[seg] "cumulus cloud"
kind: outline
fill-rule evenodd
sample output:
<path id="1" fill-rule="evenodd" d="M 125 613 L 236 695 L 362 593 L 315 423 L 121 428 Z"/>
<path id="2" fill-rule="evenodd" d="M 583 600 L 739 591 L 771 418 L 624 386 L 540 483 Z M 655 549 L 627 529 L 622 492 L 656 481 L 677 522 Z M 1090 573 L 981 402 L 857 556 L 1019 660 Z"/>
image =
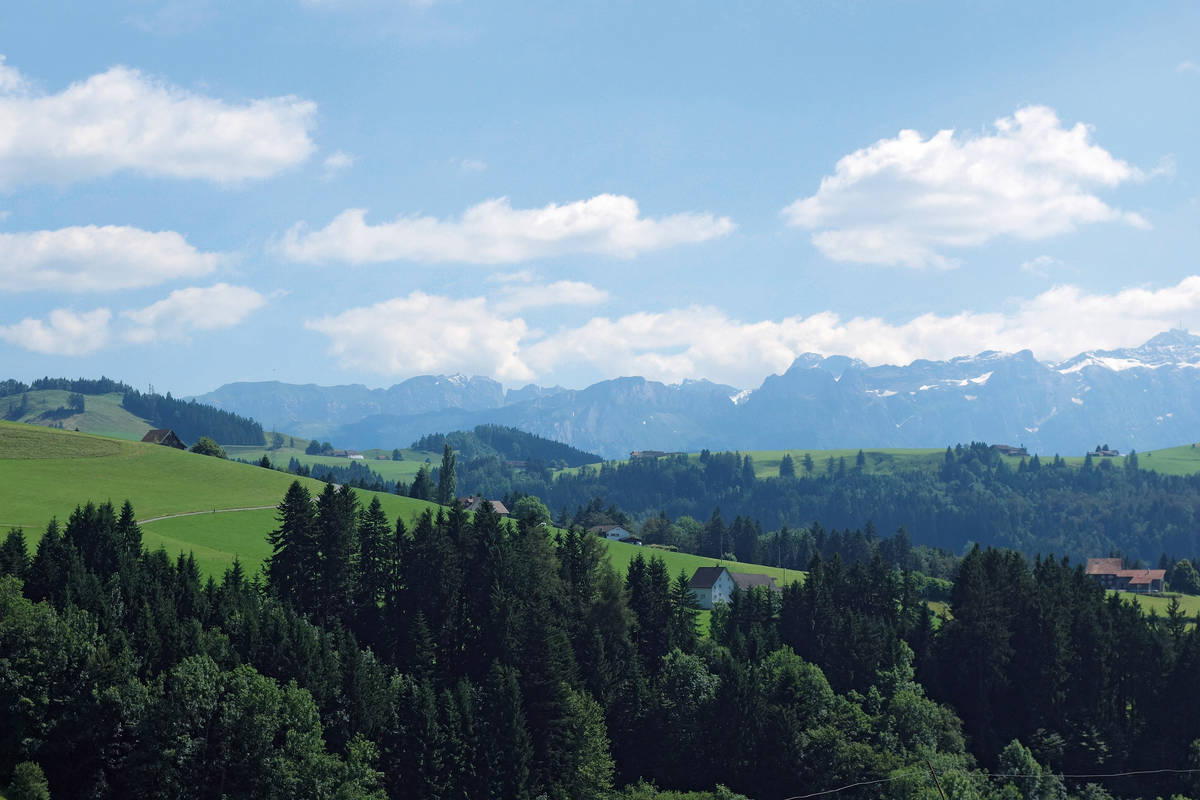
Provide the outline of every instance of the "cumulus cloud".
<path id="1" fill-rule="evenodd" d="M 259 293 L 249 288 L 219 283 L 209 287 L 193 287 L 172 291 L 166 298 L 141 309 L 121 312 L 121 317 L 130 321 L 133 326 L 124 333 L 128 341 L 139 343 L 187 339 L 190 333 L 225 329 L 238 325 L 250 314 L 263 306 L 267 300 Z"/>
<path id="2" fill-rule="evenodd" d="M 343 171 L 352 167 L 355 162 L 355 157 L 343 151 L 339 150 L 326 157 L 323 162 L 324 177 L 328 179 Z"/>
<path id="3" fill-rule="evenodd" d="M 61 182 L 103 176 L 126 170 L 146 175 L 207 180 L 225 184 L 268 177 L 306 160 L 316 147 L 308 135 L 316 116 L 316 104 L 291 96 L 257 99 L 241 103 L 230 103 L 183 89 L 118 65 L 51 95 L 33 91 L 16 70 L 0 63 L 0 187 L 39 181 Z"/>
<path id="4" fill-rule="evenodd" d="M 1092 142 L 1091 128 L 1081 122 L 1065 129 L 1052 108 L 1031 105 L 997 121 L 991 135 L 957 136 L 954 130 L 943 130 L 927 139 L 911 129 L 845 156 L 837 162 L 834 174 L 824 177 L 817 192 L 786 207 L 782 213 L 788 224 L 814 231 L 811 241 L 833 260 L 917 267 L 953 268 L 958 260 L 947 252 L 981 245 L 1001 235 L 1033 241 L 1073 231 L 1081 225 L 1117 221 L 1144 229 L 1148 224 L 1141 216 L 1109 206 L 1094 191 L 1145 178 L 1143 173 Z"/>
<path id="5" fill-rule="evenodd" d="M 766 375 L 782 372 L 804 352 L 850 355 L 872 364 L 906 364 L 917 358 L 942 359 L 991 349 L 1009 352 L 1029 348 L 1042 360 L 1061 360 L 1088 349 L 1135 345 L 1179 323 L 1200 329 L 1200 275 L 1187 277 L 1175 285 L 1156 289 L 1133 287 L 1111 294 L 1090 293 L 1066 284 L 1018 302 L 1007 312 L 963 312 L 951 315 L 923 314 L 892 323 L 879 317 L 845 318 L 831 311 L 774 320 L 740 321 L 713 307 L 702 306 L 593 318 L 580 325 L 547 332 L 530 329 L 521 317 L 507 317 L 481 297 L 460 300 L 418 293 L 306 323 L 331 338 L 330 352 L 348 367 L 395 377 L 452 370 L 491 375 L 506 381 L 557 381 L 563 369 L 597 379 L 633 374 L 670 382 L 703 377 L 741 387 L 756 387 Z"/>
<path id="6" fill-rule="evenodd" d="M 527 381 L 534 375 L 519 356 L 520 342 L 530 334 L 522 319 L 506 319 L 495 312 L 482 297 L 457 300 L 416 291 L 409 295 L 306 322 L 306 327 L 324 334 L 330 339 L 329 351 L 346 366 L 387 375 L 407 375 L 455 371 L 470 374 L 484 374 L 511 381 Z"/>
<path id="7" fill-rule="evenodd" d="M 1200 74 L 1200 65 L 1190 60 L 1184 60 L 1177 65 L 1177 71 L 1181 73 L 1187 73 Z"/>
<path id="8" fill-rule="evenodd" d="M 499 291 L 495 307 L 500 312 L 509 313 L 531 308 L 565 305 L 596 305 L 607 301 L 610 296 L 607 291 L 584 282 L 565 280 L 546 284 L 540 283 L 506 284 Z"/>
<path id="9" fill-rule="evenodd" d="M 449 262 L 485 264 L 508 263 L 575 253 L 599 253 L 629 258 L 646 251 L 699 242 L 727 235 L 736 227 L 730 219 L 706 213 L 685 213 L 656 218 L 641 217 L 637 202 L 630 197 L 604 194 L 585 200 L 530 209 L 513 209 L 507 198 L 492 199 L 469 208 L 458 220 L 442 220 L 432 217 L 402 216 L 393 221 L 370 226 L 365 220 L 365 209 L 347 209 L 321 230 L 309 231 L 303 223 L 294 226 L 282 239 L 281 251 L 292 260 L 311 263 L 342 262 L 357 264 L 396 261 Z"/>
<path id="10" fill-rule="evenodd" d="M 37 353 L 48 355 L 75 356 L 86 355 L 102 348 L 108 344 L 110 337 L 109 325 L 112 312 L 106 308 L 99 308 L 89 312 L 77 312 L 67 309 L 57 309 L 50 312 L 48 322 L 32 318 L 26 318 L 12 325 L 0 327 L 0 338 L 12 344 Z"/>
<path id="11" fill-rule="evenodd" d="M 151 232 L 132 227 L 91 225 L 30 232 L 0 233 L 0 290 L 12 292 L 26 290 L 52 290 L 60 292 L 86 292 L 145 287 L 173 279 L 203 275 L 213 271 L 228 257 L 224 254 L 198 251 L 179 234 L 173 231 Z"/>
<path id="12" fill-rule="evenodd" d="M 99 308 L 86 312 L 77 312 L 71 309 L 56 309 L 49 312 L 47 321 L 26 317 L 13 325 L 0 326 L 0 339 L 28 350 L 48 355 L 74 356 L 85 355 L 118 343 L 146 344 L 164 340 L 185 340 L 192 333 L 224 329 L 238 325 L 251 313 L 264 305 L 267 299 L 252 289 L 220 283 L 210 287 L 195 287 L 173 291 L 164 299 L 140 309 L 121 311 L 116 320 L 110 308 Z"/>

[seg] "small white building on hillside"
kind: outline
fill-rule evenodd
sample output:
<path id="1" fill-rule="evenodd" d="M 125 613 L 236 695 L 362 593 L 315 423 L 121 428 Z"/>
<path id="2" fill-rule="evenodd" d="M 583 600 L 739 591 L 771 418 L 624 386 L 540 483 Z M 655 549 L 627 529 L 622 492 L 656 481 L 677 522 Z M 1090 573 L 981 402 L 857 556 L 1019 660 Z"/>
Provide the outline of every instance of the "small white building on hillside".
<path id="1" fill-rule="evenodd" d="M 688 585 L 701 609 L 712 609 L 715 603 L 730 603 L 735 590 L 745 591 L 757 587 L 764 587 L 776 592 L 780 591 L 772 576 L 755 573 L 732 573 L 724 566 L 698 567 Z"/>

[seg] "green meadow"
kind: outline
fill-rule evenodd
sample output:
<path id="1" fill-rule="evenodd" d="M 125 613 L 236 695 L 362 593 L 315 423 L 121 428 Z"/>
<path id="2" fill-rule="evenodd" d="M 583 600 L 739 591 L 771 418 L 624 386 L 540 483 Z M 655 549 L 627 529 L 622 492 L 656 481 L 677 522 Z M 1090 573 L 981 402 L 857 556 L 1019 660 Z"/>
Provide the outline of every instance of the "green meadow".
<path id="1" fill-rule="evenodd" d="M 420 468 L 428 462 L 431 466 L 440 464 L 441 454 L 407 449 L 402 449 L 403 460 L 391 461 L 391 450 L 374 449 L 361 452 L 365 459 L 357 461 L 378 474 L 385 480 L 410 483 Z M 268 449 L 262 446 L 224 446 L 229 458 L 257 462 L 265 455 L 275 465 L 286 467 L 292 457 L 296 458 L 299 463 L 310 467 L 317 464 L 344 467 L 356 462 L 344 457 L 308 455 L 304 451 L 308 440 L 295 439 L 297 446 Z"/>
<path id="2" fill-rule="evenodd" d="M 733 562 L 684 553 L 661 550 L 655 548 L 611 541 L 604 538 L 610 561 L 619 574 L 624 574 L 630 561 L 639 553 L 647 560 L 653 556 L 662 557 L 673 579 L 681 570 L 690 576 L 696 568 L 704 566 L 724 566 L 731 572 L 767 574 L 775 578 L 777 584 L 781 586 L 787 583 L 803 579 L 805 573 L 795 570 L 788 570 L 756 564 Z"/>
<path id="3" fill-rule="evenodd" d="M 34 542 L 52 516 L 64 521 L 76 506 L 88 501 L 121 503 L 130 499 L 139 520 L 198 511 L 225 525 L 244 525 L 233 521 L 246 512 L 210 513 L 216 510 L 275 507 L 296 476 L 156 445 L 12 423 L 0 423 L 0 485 L 6 487 L 0 497 L 0 528 L 23 527 Z M 394 495 L 378 495 L 390 518 L 411 518 L 433 504 Z M 324 484 L 312 479 L 300 479 L 314 493 L 322 491 Z M 369 502 L 373 492 L 358 492 L 363 503 Z M 147 530 L 160 523 L 148 523 Z"/>
<path id="4" fill-rule="evenodd" d="M 38 390 L 24 393 L 28 401 L 28 410 L 18 421 L 44 425 L 50 423 L 61 424 L 64 429 L 138 441 L 153 425 L 130 413 L 122 407 L 123 394 L 84 395 L 84 413 L 58 418 L 53 412 L 66 406 L 71 393 L 63 390 Z M 19 402 L 21 395 L 16 395 L 0 400 L 0 410 L 7 409 L 6 403 Z"/>

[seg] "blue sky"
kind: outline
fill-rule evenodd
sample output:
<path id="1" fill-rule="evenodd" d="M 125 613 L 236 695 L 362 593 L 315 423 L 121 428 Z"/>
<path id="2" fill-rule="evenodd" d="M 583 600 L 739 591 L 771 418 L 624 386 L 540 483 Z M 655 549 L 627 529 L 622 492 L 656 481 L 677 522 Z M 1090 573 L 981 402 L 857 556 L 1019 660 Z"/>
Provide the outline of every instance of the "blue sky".
<path id="1" fill-rule="evenodd" d="M 187 395 L 239 379 L 387 385 L 420 373 L 486 374 L 506 383 L 578 386 L 630 373 L 672 382 L 697 377 L 752 388 L 803 352 L 844 353 L 878 364 L 1027 347 L 1050 361 L 1090 348 L 1135 345 L 1168 326 L 1200 327 L 1200 7 L 1193 4 L 526 2 L 327 0 L 228 3 L 188 0 L 50 1 L 8 9 L 0 23 L 0 350 L 3 376 L 106 375 Z"/>

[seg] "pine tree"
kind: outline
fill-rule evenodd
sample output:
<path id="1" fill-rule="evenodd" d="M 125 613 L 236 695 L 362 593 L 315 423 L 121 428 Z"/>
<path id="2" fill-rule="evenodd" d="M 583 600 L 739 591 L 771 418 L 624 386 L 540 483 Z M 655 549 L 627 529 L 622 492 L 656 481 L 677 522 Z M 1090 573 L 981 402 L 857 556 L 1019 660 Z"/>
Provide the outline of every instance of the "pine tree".
<path id="1" fill-rule="evenodd" d="M 695 649 L 698 639 L 698 620 L 700 609 L 694 593 L 690 587 L 690 581 L 685 571 L 682 569 L 672 584 L 670 595 L 671 616 L 668 630 L 670 646 L 689 654 Z"/>
<path id="2" fill-rule="evenodd" d="M 790 454 L 786 454 L 781 460 L 779 467 L 779 478 L 795 478 L 795 464 Z"/>
<path id="3" fill-rule="evenodd" d="M 319 594 L 312 609 L 320 620 L 347 620 L 352 612 L 353 578 L 351 560 L 355 550 L 357 499 L 353 489 L 345 485 L 335 491 L 332 484 L 326 484 L 326 488 L 318 499 L 315 524 L 316 543 L 318 552 L 317 587 Z"/>
<path id="4" fill-rule="evenodd" d="M 456 485 L 455 469 L 456 457 L 449 443 L 445 443 L 436 494 L 436 502 L 446 506 L 450 505 L 455 501 Z"/>
<path id="5" fill-rule="evenodd" d="M 282 602 L 299 610 L 306 610 L 311 598 L 312 570 L 316 567 L 315 514 L 311 494 L 299 481 L 293 481 L 277 508 L 277 520 L 279 527 L 267 535 L 273 550 L 264 567 L 269 590 Z"/>
<path id="6" fill-rule="evenodd" d="M 28 552 L 22 528 L 14 528 L 9 532 L 0 548 L 0 575 L 13 575 L 19 579 L 24 580 L 30 564 Z"/>
<path id="7" fill-rule="evenodd" d="M 477 713 L 480 726 L 479 767 L 483 784 L 484 797 L 490 800 L 526 800 L 529 796 L 530 765 L 533 754 L 532 742 L 526 725 L 520 688 L 515 670 L 493 661 L 481 694 Z"/>
<path id="8" fill-rule="evenodd" d="M 387 598 L 389 585 L 394 571 L 391 529 L 386 515 L 376 494 L 367 508 L 359 515 L 357 537 L 358 547 L 354 565 L 354 611 L 357 621 L 356 630 L 361 639 L 375 642 L 380 634 L 381 606 Z"/>
<path id="9" fill-rule="evenodd" d="M 722 558 L 728 549 L 728 538 L 726 528 L 718 506 L 713 512 L 702 533 L 703 549 L 702 555 L 714 558 Z"/>
<path id="10" fill-rule="evenodd" d="M 409 489 L 409 496 L 415 499 L 424 500 L 428 501 L 433 499 L 434 489 L 431 479 L 428 465 L 422 465 L 419 469 Z"/>

